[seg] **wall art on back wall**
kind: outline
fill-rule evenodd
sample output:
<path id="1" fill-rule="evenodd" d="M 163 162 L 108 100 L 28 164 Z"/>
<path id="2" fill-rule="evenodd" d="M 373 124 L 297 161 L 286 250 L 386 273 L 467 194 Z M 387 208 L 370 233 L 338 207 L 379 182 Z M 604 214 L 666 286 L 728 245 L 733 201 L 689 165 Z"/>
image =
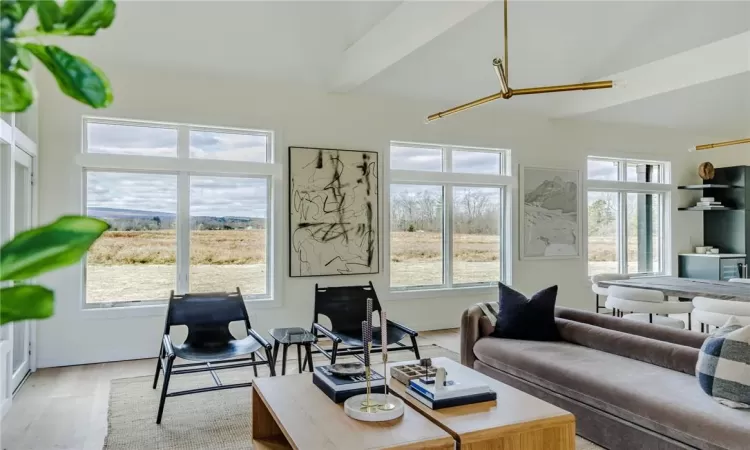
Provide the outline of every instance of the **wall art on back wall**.
<path id="1" fill-rule="evenodd" d="M 580 257 L 581 244 L 580 195 L 580 172 L 575 170 L 529 167 L 521 167 L 520 174 L 521 194 L 522 204 L 520 234 L 520 259 L 563 259 Z"/>
<path id="2" fill-rule="evenodd" d="M 291 277 L 358 274 L 379 273 L 379 249 L 378 156 L 377 152 L 296 147 L 289 147 L 290 267 Z"/>

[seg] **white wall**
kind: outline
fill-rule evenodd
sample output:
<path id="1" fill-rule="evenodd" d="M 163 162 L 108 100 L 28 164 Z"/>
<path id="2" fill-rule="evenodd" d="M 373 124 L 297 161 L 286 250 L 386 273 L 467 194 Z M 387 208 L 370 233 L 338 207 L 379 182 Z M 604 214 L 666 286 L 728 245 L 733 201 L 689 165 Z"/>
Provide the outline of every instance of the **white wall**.
<path id="1" fill-rule="evenodd" d="M 276 152 L 284 160 L 289 145 L 380 151 L 385 158 L 391 140 L 470 145 L 513 149 L 514 175 L 517 163 L 585 170 L 585 155 L 641 157 L 671 161 L 675 183 L 693 181 L 693 162 L 687 159 L 685 150 L 698 139 L 678 132 L 640 127 L 622 127 L 595 123 L 551 122 L 517 114 L 501 116 L 491 108 L 481 108 L 425 126 L 425 115 L 448 106 L 384 98 L 364 98 L 353 95 L 332 95 L 255 82 L 241 78 L 219 78 L 210 75 L 105 69 L 115 88 L 115 105 L 104 111 L 92 111 L 58 94 L 56 86 L 46 75 L 38 87 L 44 103 L 40 113 L 40 222 L 47 222 L 64 213 L 81 213 L 81 171 L 74 159 L 81 146 L 82 114 L 212 125 L 271 129 L 277 133 Z M 131 312 L 129 317 L 117 317 L 110 311 L 82 311 L 81 266 L 77 266 L 48 275 L 43 280 L 57 292 L 56 316 L 39 324 L 38 364 L 42 367 L 156 356 L 162 330 L 164 310 Z M 374 283 L 390 317 L 422 330 L 458 326 L 461 311 L 477 301 L 495 299 L 497 295 L 468 296 L 462 293 L 442 297 L 405 300 L 388 300 L 388 281 L 385 273 L 372 276 L 344 276 L 319 280 L 325 284 Z M 518 247 L 513 245 L 513 286 L 528 293 L 555 283 L 560 285 L 558 304 L 591 309 L 592 301 L 586 274 L 586 259 L 555 261 L 518 261 Z M 273 309 L 250 308 L 254 327 L 264 332 L 271 326 L 310 326 L 315 279 L 287 278 L 286 228 L 275 230 L 283 250 L 274 256 L 283 259 L 282 307 Z M 672 227 L 673 250 L 671 263 L 676 266 L 676 252 L 689 250 L 692 240 L 701 233 L 699 216 L 673 216 L 680 225 Z M 286 223 L 286 204 L 282 218 L 276 224 Z M 287 192 L 280 196 L 286 202 Z"/>

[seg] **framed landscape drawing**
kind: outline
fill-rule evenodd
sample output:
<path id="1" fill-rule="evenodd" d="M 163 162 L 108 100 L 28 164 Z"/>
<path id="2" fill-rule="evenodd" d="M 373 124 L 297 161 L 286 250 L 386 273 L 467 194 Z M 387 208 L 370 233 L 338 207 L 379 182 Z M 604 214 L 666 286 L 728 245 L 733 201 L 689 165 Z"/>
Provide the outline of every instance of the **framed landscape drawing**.
<path id="1" fill-rule="evenodd" d="M 556 259 L 579 258 L 581 253 L 580 184 L 580 171 L 575 170 L 529 167 L 522 166 L 520 172 L 521 198 L 520 255 L 521 259 Z"/>
<path id="2" fill-rule="evenodd" d="M 290 277 L 360 274 L 379 273 L 379 203 L 378 156 L 377 152 L 296 147 L 289 147 L 290 269 Z"/>

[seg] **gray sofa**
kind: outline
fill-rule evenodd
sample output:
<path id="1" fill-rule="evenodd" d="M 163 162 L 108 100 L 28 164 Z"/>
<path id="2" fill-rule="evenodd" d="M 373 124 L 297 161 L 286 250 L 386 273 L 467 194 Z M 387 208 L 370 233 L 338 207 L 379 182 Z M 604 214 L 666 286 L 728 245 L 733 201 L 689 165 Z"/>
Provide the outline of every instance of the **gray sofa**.
<path id="1" fill-rule="evenodd" d="M 556 308 L 556 322 L 563 341 L 547 342 L 501 339 L 489 336 L 494 328 L 479 306 L 474 306 L 463 313 L 461 325 L 461 361 L 465 365 L 569 411 L 575 415 L 578 434 L 606 448 L 615 450 L 730 449 L 750 449 L 750 411 L 732 409 L 718 404 L 701 390 L 694 375 L 698 352 L 705 336 L 698 333 L 631 321 L 579 310 Z"/>

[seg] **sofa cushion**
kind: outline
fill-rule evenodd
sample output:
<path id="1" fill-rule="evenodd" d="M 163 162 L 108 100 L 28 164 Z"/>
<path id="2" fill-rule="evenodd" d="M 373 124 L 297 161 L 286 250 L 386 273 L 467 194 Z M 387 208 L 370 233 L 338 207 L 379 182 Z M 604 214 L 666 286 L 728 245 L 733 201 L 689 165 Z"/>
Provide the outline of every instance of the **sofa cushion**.
<path id="1" fill-rule="evenodd" d="M 583 310 L 557 307 L 555 313 L 557 317 L 619 331 L 649 338 L 700 349 L 707 335 L 696 332 L 675 329 L 668 327 L 646 324 L 635 321 L 627 321 L 619 318 L 601 314 L 597 314 Z"/>
<path id="2" fill-rule="evenodd" d="M 694 348 L 665 342 L 644 337 L 616 331 L 583 323 L 560 318 L 555 318 L 562 338 L 566 341 L 587 347 L 645 362 L 685 373 L 689 375 L 695 375 L 696 365 L 698 360 L 699 350 Z"/>
<path id="3" fill-rule="evenodd" d="M 492 367 L 569 397 L 660 434 L 701 449 L 745 449 L 750 441 L 750 411 L 725 408 L 701 392 L 695 377 L 651 364 L 604 352 L 567 342 L 543 342 L 490 338 L 482 338 L 474 345 L 474 353 L 479 361 Z"/>
<path id="4" fill-rule="evenodd" d="M 499 338 L 551 341 L 560 339 L 555 322 L 555 305 L 558 287 L 556 285 L 542 290 L 536 293 L 529 299 L 521 293 L 499 282 L 499 305 L 495 329 L 492 335 Z"/>
<path id="5" fill-rule="evenodd" d="M 701 350 L 697 364 L 696 371 L 701 388 L 721 404 L 734 408 L 750 408 L 750 326 L 743 327 L 733 316 L 724 326 L 707 338 Z"/>

